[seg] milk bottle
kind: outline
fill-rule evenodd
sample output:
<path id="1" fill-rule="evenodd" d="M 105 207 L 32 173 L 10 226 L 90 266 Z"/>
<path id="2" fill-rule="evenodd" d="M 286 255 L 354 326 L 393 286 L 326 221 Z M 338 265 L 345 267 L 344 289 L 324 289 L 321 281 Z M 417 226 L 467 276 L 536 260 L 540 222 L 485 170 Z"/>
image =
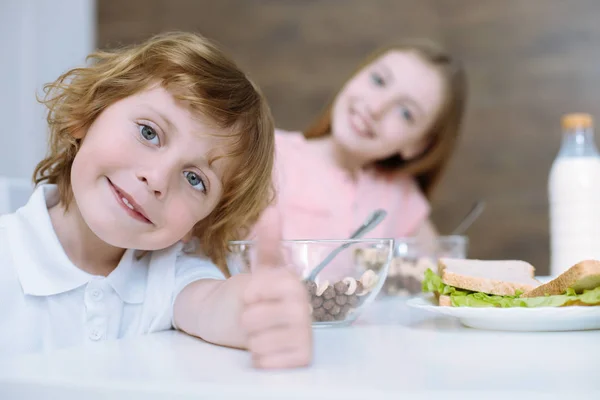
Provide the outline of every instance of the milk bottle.
<path id="1" fill-rule="evenodd" d="M 552 276 L 558 275 L 578 262 L 587 259 L 600 259 L 600 157 L 595 144 L 592 117 L 588 114 L 567 114 L 562 119 L 563 136 L 560 150 L 552 165 L 549 177 L 548 186 L 550 221 L 550 247 L 551 255 L 550 272 Z"/>

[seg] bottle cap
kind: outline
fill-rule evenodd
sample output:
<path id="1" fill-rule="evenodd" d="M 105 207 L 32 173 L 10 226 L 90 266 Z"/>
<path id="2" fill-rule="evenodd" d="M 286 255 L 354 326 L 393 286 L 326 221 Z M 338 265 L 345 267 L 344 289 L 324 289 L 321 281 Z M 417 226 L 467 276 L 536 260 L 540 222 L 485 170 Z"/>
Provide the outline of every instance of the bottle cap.
<path id="1" fill-rule="evenodd" d="M 593 118 L 590 114 L 584 113 L 571 113 L 563 116 L 561 121 L 563 129 L 565 130 L 581 128 L 591 128 L 593 125 Z"/>

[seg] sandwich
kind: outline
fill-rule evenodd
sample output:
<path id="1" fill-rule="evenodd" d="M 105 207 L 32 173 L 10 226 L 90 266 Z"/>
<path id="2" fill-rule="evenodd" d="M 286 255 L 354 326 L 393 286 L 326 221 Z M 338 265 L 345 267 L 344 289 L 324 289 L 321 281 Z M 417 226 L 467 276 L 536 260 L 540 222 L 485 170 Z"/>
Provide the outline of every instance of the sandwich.
<path id="1" fill-rule="evenodd" d="M 576 306 L 600 306 L 600 260 L 586 260 L 576 264 L 554 279 L 543 284 L 535 278 L 535 268 L 525 261 L 513 260 L 483 260 L 443 258 L 439 260 L 437 273 L 429 269 L 425 272 L 422 288 L 423 292 L 434 293 L 440 306 L 467 307 L 553 307 Z"/>

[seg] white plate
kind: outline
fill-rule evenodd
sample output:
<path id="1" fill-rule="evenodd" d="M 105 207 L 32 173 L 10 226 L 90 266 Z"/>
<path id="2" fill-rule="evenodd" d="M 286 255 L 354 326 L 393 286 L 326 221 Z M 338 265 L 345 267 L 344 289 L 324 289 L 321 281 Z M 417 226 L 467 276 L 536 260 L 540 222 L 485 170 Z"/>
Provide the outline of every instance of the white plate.
<path id="1" fill-rule="evenodd" d="M 453 307 L 438 306 L 434 296 L 426 297 L 415 297 L 406 302 L 409 306 L 440 314 L 458 318 L 462 324 L 471 328 L 508 331 L 571 331 L 600 329 L 600 306 L 545 307 L 533 308 L 501 308 Z"/>

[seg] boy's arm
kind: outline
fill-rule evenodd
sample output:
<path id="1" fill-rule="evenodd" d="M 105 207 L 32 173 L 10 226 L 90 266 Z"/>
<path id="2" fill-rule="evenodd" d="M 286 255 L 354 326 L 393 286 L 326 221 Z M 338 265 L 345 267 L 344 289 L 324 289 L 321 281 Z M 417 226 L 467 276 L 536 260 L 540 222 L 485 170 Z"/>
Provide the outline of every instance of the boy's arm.
<path id="1" fill-rule="evenodd" d="M 243 308 L 243 302 L 242 295 L 250 278 L 250 274 L 238 274 L 226 280 L 203 279 L 192 283 L 185 287 L 177 297 L 174 306 L 174 321 L 178 329 L 209 342 L 220 345 L 247 349 L 246 336 L 240 326 L 241 315 Z"/>
<path id="2" fill-rule="evenodd" d="M 280 252 L 281 238 L 279 225 L 275 223 L 274 227 L 259 229 L 259 238 L 256 244 L 255 263 L 251 273 L 241 273 L 223 281 L 206 279 L 194 282 L 185 287 L 177 297 L 174 306 L 174 322 L 179 329 L 212 343 L 230 347 L 245 348 L 251 352 L 254 365 L 260 368 L 285 368 L 307 366 L 312 358 L 312 321 L 307 290 L 298 277 L 286 267 Z"/>

